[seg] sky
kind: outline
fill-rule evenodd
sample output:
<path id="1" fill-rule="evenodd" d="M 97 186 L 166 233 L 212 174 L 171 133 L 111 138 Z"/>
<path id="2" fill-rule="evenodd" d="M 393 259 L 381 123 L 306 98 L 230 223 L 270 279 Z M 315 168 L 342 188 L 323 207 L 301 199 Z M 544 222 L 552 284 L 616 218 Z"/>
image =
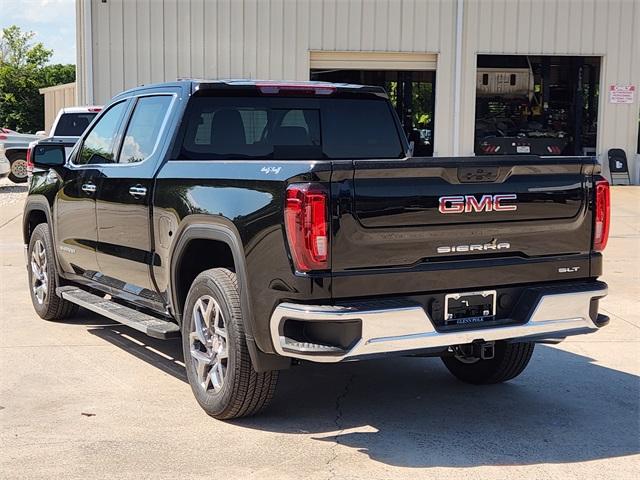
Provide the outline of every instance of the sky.
<path id="1" fill-rule="evenodd" d="M 75 64 L 76 60 L 75 13 L 75 0 L 0 0 L 0 29 L 14 24 L 19 26 L 24 31 L 33 31 L 36 35 L 33 40 L 37 42 L 42 42 L 46 48 L 53 50 L 53 55 L 49 63 L 68 63 Z"/>

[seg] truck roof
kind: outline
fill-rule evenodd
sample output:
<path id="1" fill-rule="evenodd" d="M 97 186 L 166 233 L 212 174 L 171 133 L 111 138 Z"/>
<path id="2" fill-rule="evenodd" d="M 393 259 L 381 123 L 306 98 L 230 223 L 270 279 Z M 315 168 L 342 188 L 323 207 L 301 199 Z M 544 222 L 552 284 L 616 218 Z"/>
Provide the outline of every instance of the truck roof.
<path id="1" fill-rule="evenodd" d="M 141 90 L 158 87 L 171 87 L 189 85 L 192 93 L 201 90 L 213 88 L 234 88 L 255 87 L 261 89 L 266 93 L 277 93 L 276 89 L 309 91 L 313 90 L 317 93 L 324 94 L 328 94 L 338 90 L 352 92 L 372 93 L 386 96 L 386 91 L 381 86 L 376 86 L 342 83 L 336 83 L 313 81 L 264 80 L 252 79 L 211 79 L 179 78 L 177 81 L 143 85 L 125 91 L 117 95 L 118 97 Z"/>

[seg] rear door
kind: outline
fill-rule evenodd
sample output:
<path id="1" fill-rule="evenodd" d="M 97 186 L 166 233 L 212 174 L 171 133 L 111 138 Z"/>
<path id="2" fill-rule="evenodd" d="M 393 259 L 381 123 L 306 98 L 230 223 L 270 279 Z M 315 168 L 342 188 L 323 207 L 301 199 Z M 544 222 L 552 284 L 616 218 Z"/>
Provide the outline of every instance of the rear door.
<path id="1" fill-rule="evenodd" d="M 101 281 L 110 286 L 141 297 L 159 301 L 150 274 L 150 265 L 154 263 L 150 225 L 150 209 L 153 185 L 153 178 L 162 155 L 163 148 L 167 142 L 165 134 L 168 116 L 176 97 L 174 93 L 144 94 L 131 99 L 132 109 L 123 134 L 117 162 L 102 168 L 96 198 L 98 250 L 97 256 Z"/>

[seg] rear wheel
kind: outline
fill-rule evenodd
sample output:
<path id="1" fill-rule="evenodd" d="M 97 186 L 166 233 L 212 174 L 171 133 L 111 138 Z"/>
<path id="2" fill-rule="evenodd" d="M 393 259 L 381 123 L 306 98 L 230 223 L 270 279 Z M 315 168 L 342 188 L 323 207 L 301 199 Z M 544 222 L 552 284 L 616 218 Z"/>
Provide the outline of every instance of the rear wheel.
<path id="1" fill-rule="evenodd" d="M 9 178 L 12 182 L 17 183 L 23 183 L 27 182 L 28 177 L 27 172 L 27 166 L 26 153 L 18 152 L 7 153 L 7 157 L 10 163 L 10 169 Z"/>
<path id="2" fill-rule="evenodd" d="M 28 272 L 31 298 L 34 308 L 40 317 L 46 320 L 61 320 L 71 316 L 77 312 L 78 306 L 63 299 L 56 294 L 56 289 L 59 284 L 59 279 L 56 271 L 52 240 L 48 225 L 43 223 L 36 226 L 31 236 L 28 251 Z"/>
<path id="3" fill-rule="evenodd" d="M 253 368 L 247 347 L 237 282 L 235 274 L 227 269 L 218 268 L 205 271 L 198 275 L 190 288 L 186 302 L 182 327 L 182 340 L 187 376 L 193 392 L 200 406 L 210 415 L 218 419 L 229 419 L 253 415 L 267 406 L 274 394 L 278 376 L 278 371 L 257 373 Z"/>
<path id="4" fill-rule="evenodd" d="M 519 375 L 527 366 L 531 358 L 535 344 L 531 342 L 509 343 L 502 341 L 495 343 L 494 357 L 490 359 L 482 359 L 478 357 L 457 355 L 453 356 L 442 357 L 444 364 L 455 377 L 464 382 L 474 384 L 491 384 L 504 382 L 512 379 Z"/>

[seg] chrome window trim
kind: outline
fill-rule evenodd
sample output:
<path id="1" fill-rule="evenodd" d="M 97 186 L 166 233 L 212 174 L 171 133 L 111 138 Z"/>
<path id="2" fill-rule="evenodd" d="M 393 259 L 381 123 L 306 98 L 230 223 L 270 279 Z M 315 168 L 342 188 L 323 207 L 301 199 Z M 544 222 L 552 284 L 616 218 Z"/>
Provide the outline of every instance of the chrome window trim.
<path id="1" fill-rule="evenodd" d="M 153 157 L 157 150 L 161 139 L 165 133 L 170 115 L 172 112 L 178 96 L 177 92 L 162 92 L 152 93 L 150 92 L 137 95 L 133 95 L 118 99 L 118 101 L 113 104 L 133 100 L 135 101 L 130 113 L 126 120 L 126 125 L 117 153 L 118 161 L 113 163 L 87 164 L 75 164 L 70 160 L 75 152 L 76 147 L 81 149 L 84 144 L 84 138 L 81 147 L 78 141 L 67 162 L 67 167 L 78 170 L 110 167 L 117 168 L 139 166 L 146 162 L 148 159 Z M 128 128 L 139 98 L 150 97 L 156 96 L 169 96 L 173 97 L 166 112 L 157 137 L 156 142 L 152 151 L 145 159 L 139 162 L 129 163 L 119 163 L 119 157 L 121 152 L 125 134 Z M 105 111 L 111 108 L 110 104 Z"/>
<path id="2" fill-rule="evenodd" d="M 78 169 L 78 170 L 95 168 L 100 166 L 113 165 L 104 163 L 100 164 L 77 164 L 71 161 L 72 158 L 75 158 L 74 154 L 77 154 L 82 149 L 87 138 L 93 130 L 100 118 L 96 117 L 90 126 L 92 128 L 87 135 L 83 135 L 76 143 L 65 165 L 67 167 L 71 169 Z M 104 109 L 99 116 L 106 114 L 110 110 L 118 104 L 127 102 L 133 97 L 126 97 L 114 102 L 106 107 Z M 125 110 L 125 115 L 128 113 Z"/>

